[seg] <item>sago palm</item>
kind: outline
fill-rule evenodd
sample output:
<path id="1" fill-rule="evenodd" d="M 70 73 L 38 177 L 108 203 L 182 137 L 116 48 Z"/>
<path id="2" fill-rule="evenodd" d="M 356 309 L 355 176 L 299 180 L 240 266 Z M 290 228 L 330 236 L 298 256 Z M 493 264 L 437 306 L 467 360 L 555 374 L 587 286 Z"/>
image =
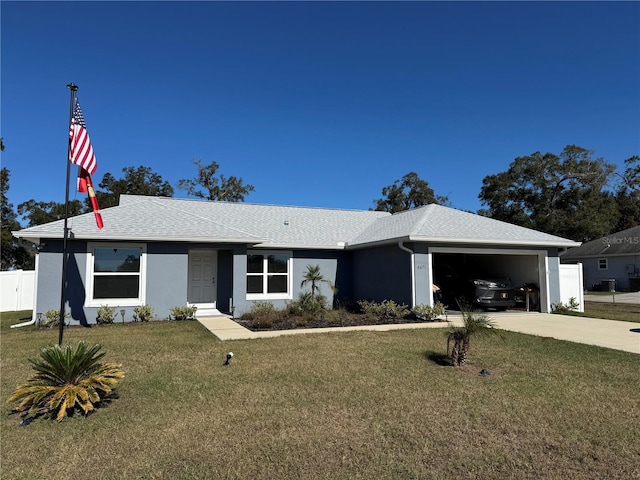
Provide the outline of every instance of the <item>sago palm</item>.
<path id="1" fill-rule="evenodd" d="M 448 333 L 447 344 L 447 353 L 449 356 L 449 348 L 451 341 L 453 344 L 450 355 L 454 366 L 464 366 L 470 349 L 470 337 L 490 333 L 496 333 L 496 326 L 494 322 L 488 315 L 480 313 L 466 311 L 462 311 L 463 319 L 463 326 L 451 328 Z"/>
<path id="2" fill-rule="evenodd" d="M 75 349 L 71 346 L 62 347 L 57 345 L 41 349 L 40 355 L 42 359 L 28 359 L 37 374 L 23 384 L 19 386 L 7 402 L 14 404 L 13 411 L 22 413 L 24 417 L 50 416 L 59 421 L 78 407 L 86 414 L 95 409 L 99 403 L 113 393 L 113 389 L 124 374 L 121 365 L 98 362 L 106 353 L 99 353 L 102 346 L 97 344 L 90 348 L 82 340 Z"/>

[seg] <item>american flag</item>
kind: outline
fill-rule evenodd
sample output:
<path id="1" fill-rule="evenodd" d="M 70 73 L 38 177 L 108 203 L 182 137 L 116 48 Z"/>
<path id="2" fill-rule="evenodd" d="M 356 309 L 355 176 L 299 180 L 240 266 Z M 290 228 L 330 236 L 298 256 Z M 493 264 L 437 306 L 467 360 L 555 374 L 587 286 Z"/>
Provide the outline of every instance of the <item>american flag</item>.
<path id="1" fill-rule="evenodd" d="M 70 140 L 70 161 L 75 164 L 80 166 L 90 174 L 94 174 L 97 168 L 97 163 L 86 128 L 84 118 L 78 101 L 76 98 L 75 106 L 71 122 L 69 134 Z"/>

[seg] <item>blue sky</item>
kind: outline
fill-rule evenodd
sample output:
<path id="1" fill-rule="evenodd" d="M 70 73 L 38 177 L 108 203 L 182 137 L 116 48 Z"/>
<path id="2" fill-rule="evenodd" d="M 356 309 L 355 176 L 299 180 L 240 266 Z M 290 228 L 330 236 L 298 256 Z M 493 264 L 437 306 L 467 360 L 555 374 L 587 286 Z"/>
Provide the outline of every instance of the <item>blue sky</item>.
<path id="1" fill-rule="evenodd" d="M 485 176 L 505 171 L 514 159 L 537 151 L 559 153 L 568 144 L 580 145 L 622 169 L 625 158 L 640 154 L 640 2 L 1 2 L 1 131 L 6 147 L 1 163 L 11 171 L 9 198 L 14 207 L 27 200 L 64 201 L 69 107 L 68 83 L 75 82 L 98 162 L 96 185 L 107 171 L 120 179 L 123 167 L 146 165 L 174 186 L 179 179 L 195 177 L 194 159 L 219 162 L 221 174 L 238 176 L 255 187 L 246 202 L 368 210 L 383 188 L 413 170 L 440 195 L 447 195 L 454 207 L 474 211 L 482 207 L 477 197 Z M 186 197 L 186 192 L 176 189 L 175 197 Z M 84 198 L 72 190 L 71 198 Z"/>

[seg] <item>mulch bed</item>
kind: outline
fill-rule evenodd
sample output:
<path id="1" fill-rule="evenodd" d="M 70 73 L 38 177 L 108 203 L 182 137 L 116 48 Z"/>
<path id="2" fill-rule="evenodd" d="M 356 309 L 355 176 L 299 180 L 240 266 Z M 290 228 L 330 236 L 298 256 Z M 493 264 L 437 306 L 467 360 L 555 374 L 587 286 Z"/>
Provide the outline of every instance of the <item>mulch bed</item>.
<path id="1" fill-rule="evenodd" d="M 373 317 L 357 313 L 331 311 L 321 317 L 309 316 L 290 316 L 282 317 L 278 316 L 254 318 L 245 318 L 235 319 L 235 321 L 244 327 L 252 331 L 290 330 L 295 329 L 339 327 L 396 324 L 419 323 L 425 323 L 425 320 L 418 318 L 413 315 L 401 318 L 387 318 Z M 435 322 L 445 322 L 444 318 L 432 321 Z"/>

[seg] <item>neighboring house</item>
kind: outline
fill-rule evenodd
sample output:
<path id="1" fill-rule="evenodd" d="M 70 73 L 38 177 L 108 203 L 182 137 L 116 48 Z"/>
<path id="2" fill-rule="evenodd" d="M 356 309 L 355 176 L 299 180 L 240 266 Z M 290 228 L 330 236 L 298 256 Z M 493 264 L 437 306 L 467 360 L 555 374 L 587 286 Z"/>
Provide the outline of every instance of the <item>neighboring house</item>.
<path id="1" fill-rule="evenodd" d="M 562 263 L 583 263 L 584 285 L 591 290 L 609 290 L 613 280 L 615 281 L 614 288 L 618 291 L 640 291 L 640 225 L 632 228 L 617 232 L 602 238 L 585 243 L 578 247 L 572 248 L 562 254 L 561 259 Z"/>
<path id="2" fill-rule="evenodd" d="M 321 274 L 338 288 L 335 294 L 324 282 L 320 292 L 331 301 L 382 300 L 389 299 L 409 305 L 432 304 L 432 284 L 440 266 L 452 261 L 467 268 L 482 269 L 496 276 L 509 276 L 515 285 L 534 284 L 539 285 L 541 312 L 549 311 L 551 304 L 560 300 L 559 251 L 579 244 L 573 241 L 435 204 L 391 215 L 385 212 L 281 206 L 122 195 L 119 205 L 102 211 L 105 227 L 101 230 L 96 228 L 92 212 L 69 219 L 67 279 L 67 299 L 72 318 L 81 323 L 94 323 L 98 306 L 106 304 L 126 310 L 126 319 L 131 319 L 133 306 L 150 304 L 159 318 L 166 318 L 173 307 L 189 304 L 197 306 L 201 315 L 217 310 L 238 315 L 249 310 L 254 302 L 267 301 L 281 307 L 309 288 L 300 288 L 307 265 L 319 265 Z M 16 236 L 38 244 L 36 299 L 36 312 L 60 308 L 63 239 L 63 220 L 12 232 Z"/>

